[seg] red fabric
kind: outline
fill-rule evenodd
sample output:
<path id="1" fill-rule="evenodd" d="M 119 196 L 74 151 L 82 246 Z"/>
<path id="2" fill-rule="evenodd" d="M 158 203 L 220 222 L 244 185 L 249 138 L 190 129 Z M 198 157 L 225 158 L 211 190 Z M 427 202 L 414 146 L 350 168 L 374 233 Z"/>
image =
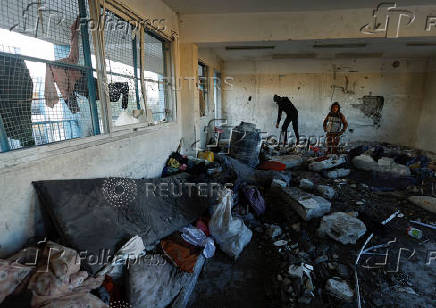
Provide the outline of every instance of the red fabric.
<path id="1" fill-rule="evenodd" d="M 282 171 L 286 169 L 286 165 L 280 162 L 274 161 L 265 161 L 267 162 L 263 162 L 258 168 L 258 169 L 263 170 L 269 170 Z"/>
<path id="2" fill-rule="evenodd" d="M 336 133 L 327 133 L 327 137 L 326 139 L 327 145 L 327 149 L 329 154 L 337 154 L 338 152 L 338 148 L 340 141 L 340 135 Z"/>
<path id="3" fill-rule="evenodd" d="M 106 275 L 105 278 L 105 279 L 102 285 L 105 288 L 109 294 L 111 303 L 115 303 L 122 300 L 121 291 L 117 285 L 115 284 L 113 280 L 110 276 Z"/>
<path id="4" fill-rule="evenodd" d="M 202 253 L 203 247 L 194 246 L 188 243 L 182 238 L 180 234 L 174 234 L 169 237 L 165 239 L 161 240 L 161 246 L 166 256 L 178 267 L 183 271 L 192 273 L 193 271 L 199 255 Z"/>
<path id="5" fill-rule="evenodd" d="M 196 223 L 196 228 L 197 228 L 203 231 L 207 237 L 211 235 L 210 234 L 207 223 L 202 220 L 203 219 L 198 219 Z"/>
<path id="6" fill-rule="evenodd" d="M 328 157 L 327 156 L 323 156 L 321 157 L 320 157 L 314 160 L 317 162 L 320 162 L 328 159 Z"/>

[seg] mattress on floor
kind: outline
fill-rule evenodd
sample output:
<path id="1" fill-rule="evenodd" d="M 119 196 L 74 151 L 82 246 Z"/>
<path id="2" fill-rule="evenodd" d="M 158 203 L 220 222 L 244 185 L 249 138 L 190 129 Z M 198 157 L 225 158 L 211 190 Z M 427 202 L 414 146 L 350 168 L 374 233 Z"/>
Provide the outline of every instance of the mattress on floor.
<path id="1" fill-rule="evenodd" d="M 145 246 L 152 245 L 161 239 L 192 222 L 204 213 L 209 205 L 208 197 L 200 196 L 195 188 L 186 184 L 186 177 L 178 175 L 166 178 L 150 179 L 104 178 L 97 179 L 40 181 L 32 183 L 37 191 L 41 204 L 41 208 L 45 212 L 56 229 L 64 244 L 79 251 L 82 261 L 86 269 L 94 273 L 101 269 L 106 262 L 107 255 L 111 255 L 133 236 L 138 235 L 142 237 Z"/>

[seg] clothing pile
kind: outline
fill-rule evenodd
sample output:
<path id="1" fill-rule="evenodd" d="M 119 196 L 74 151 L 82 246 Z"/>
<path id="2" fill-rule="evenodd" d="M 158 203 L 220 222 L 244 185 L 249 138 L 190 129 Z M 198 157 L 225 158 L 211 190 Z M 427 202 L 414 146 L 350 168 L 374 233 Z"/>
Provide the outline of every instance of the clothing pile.
<path id="1" fill-rule="evenodd" d="M 170 175 L 175 174 L 181 171 L 186 171 L 188 168 L 188 160 L 187 156 L 184 156 L 177 152 L 173 152 L 169 157 L 162 172 L 162 177 L 165 177 Z"/>
<path id="2" fill-rule="evenodd" d="M 96 296 L 90 294 L 91 290 L 95 289 L 102 285 L 104 277 L 88 277 L 87 271 L 80 271 L 80 257 L 76 251 L 50 241 L 43 247 L 41 255 L 38 248 L 32 248 L 35 257 L 33 262 L 26 262 L 25 259 L 27 249 L 22 250 L 18 255 L 13 257 L 14 261 L 8 260 L 1 260 L 0 267 L 3 273 L 2 282 L 0 285 L 0 303 L 9 295 L 21 284 L 32 293 L 32 299 L 30 304 L 32 308 L 49 308 L 62 307 L 79 306 L 94 308 L 107 308 L 108 306 Z"/>

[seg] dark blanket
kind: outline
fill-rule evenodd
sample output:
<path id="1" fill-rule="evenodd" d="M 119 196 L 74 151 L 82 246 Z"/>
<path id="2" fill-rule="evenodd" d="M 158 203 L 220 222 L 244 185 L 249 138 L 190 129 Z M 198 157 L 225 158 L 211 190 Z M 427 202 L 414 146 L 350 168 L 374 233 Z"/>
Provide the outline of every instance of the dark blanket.
<path id="1" fill-rule="evenodd" d="M 151 245 L 198 218 L 209 207 L 208 197 L 199 197 L 196 189 L 183 184 L 186 180 L 179 176 L 149 180 L 145 179 L 137 180 L 122 178 L 41 181 L 32 183 L 38 192 L 42 207 L 54 225 L 64 244 L 79 251 L 87 259 L 82 259 L 82 263 L 87 264 L 87 269 L 94 273 L 103 267 L 107 255 L 111 255 L 125 243 L 131 237 L 137 235 L 141 236 L 146 246 Z M 153 185 L 157 186 L 163 183 L 162 189 L 153 189 Z"/>

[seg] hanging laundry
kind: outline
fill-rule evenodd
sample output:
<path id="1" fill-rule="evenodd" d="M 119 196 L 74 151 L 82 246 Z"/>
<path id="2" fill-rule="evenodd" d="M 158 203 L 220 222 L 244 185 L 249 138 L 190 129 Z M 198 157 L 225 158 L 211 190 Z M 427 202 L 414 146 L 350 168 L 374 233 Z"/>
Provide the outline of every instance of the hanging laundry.
<path id="1" fill-rule="evenodd" d="M 109 83 L 108 86 L 110 102 L 118 102 L 122 94 L 122 109 L 127 109 L 128 105 L 129 90 L 129 86 L 128 82 L 115 82 L 113 83 Z M 76 100 L 76 94 L 79 94 L 85 97 L 89 98 L 89 91 L 87 82 L 87 78 L 82 72 L 82 77 L 78 80 L 76 82 L 74 86 L 74 92 L 69 99 Z M 96 100 L 99 100 L 99 96 L 97 78 L 93 77 L 96 91 Z"/>
<path id="2" fill-rule="evenodd" d="M 117 102 L 120 98 L 121 94 L 122 96 L 122 109 L 127 109 L 128 105 L 129 86 L 127 82 L 114 82 L 116 83 L 112 83 L 108 84 L 110 101 L 113 102 Z"/>
<path id="3" fill-rule="evenodd" d="M 58 87 L 64 100 L 72 113 L 80 112 L 80 109 L 76 99 L 70 99 L 74 92 L 76 82 L 82 78 L 82 74 L 81 70 L 72 68 L 59 66 L 52 64 L 47 64 L 46 67 L 45 89 L 44 94 L 46 102 L 46 105 L 52 108 L 60 101 L 56 90 L 55 83 Z M 70 64 L 77 64 L 79 59 L 79 47 L 78 43 L 79 35 L 78 28 L 79 30 L 79 18 L 77 18 L 71 27 L 71 47 L 70 52 L 67 58 L 64 58 L 58 61 L 59 62 Z"/>

